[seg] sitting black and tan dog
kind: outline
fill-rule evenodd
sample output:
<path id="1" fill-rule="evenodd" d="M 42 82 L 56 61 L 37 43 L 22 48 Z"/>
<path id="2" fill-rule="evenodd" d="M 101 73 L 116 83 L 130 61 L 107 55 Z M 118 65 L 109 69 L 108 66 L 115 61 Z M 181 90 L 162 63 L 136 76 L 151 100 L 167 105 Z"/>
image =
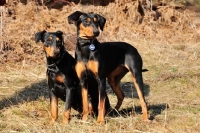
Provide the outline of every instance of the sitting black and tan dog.
<path id="1" fill-rule="evenodd" d="M 41 40 L 43 44 L 43 48 L 46 56 L 47 68 L 46 74 L 47 76 L 47 80 L 49 88 L 50 103 L 51 109 L 51 114 L 52 120 L 51 118 L 50 124 L 54 123 L 58 117 L 58 98 L 59 98 L 64 101 L 65 101 L 65 108 L 63 122 L 64 123 L 68 124 L 70 117 L 70 115 L 71 107 L 76 110 L 80 113 L 82 113 L 82 96 L 80 87 L 80 83 L 75 71 L 74 67 L 75 65 L 75 60 L 66 50 L 64 46 L 63 36 L 63 32 L 59 31 L 55 32 L 50 32 L 42 31 L 35 34 L 35 39 L 36 43 L 40 41 Z M 88 79 L 88 83 L 89 93 L 88 92 L 87 98 L 89 98 L 89 105 L 90 109 L 89 113 L 92 114 L 98 114 L 98 92 L 97 90 L 93 88 L 97 88 L 98 86 L 96 81 Z M 110 104 L 107 98 L 106 105 L 106 106 L 107 111 L 110 107 Z"/>
<path id="2" fill-rule="evenodd" d="M 143 118 L 146 121 L 148 121 L 147 105 L 146 104 L 143 92 L 143 83 L 142 72 L 147 70 L 142 70 L 142 59 L 136 48 L 129 44 L 124 42 L 110 42 L 100 43 L 96 38 L 99 34 L 101 29 L 103 31 L 104 26 L 106 21 L 106 19 L 98 14 L 90 13 L 85 13 L 77 11 L 68 16 L 68 23 L 74 23 L 77 27 L 77 42 L 76 47 L 75 58 L 77 61 L 75 68 L 78 76 L 81 82 L 81 85 L 83 97 L 83 115 L 82 120 L 87 120 L 87 116 L 89 111 L 87 94 L 88 94 L 87 84 L 87 80 L 85 80 L 85 74 L 91 75 L 96 78 L 97 83 L 98 82 L 99 99 L 98 110 L 99 108 L 98 114 L 97 123 L 104 123 L 105 112 L 106 86 L 106 77 L 108 80 L 108 82 L 115 93 L 117 97 L 118 101 L 115 107 L 118 110 L 120 107 L 124 98 L 124 95 L 120 87 L 120 81 L 127 72 L 131 72 L 133 82 L 137 91 L 142 108 Z"/>

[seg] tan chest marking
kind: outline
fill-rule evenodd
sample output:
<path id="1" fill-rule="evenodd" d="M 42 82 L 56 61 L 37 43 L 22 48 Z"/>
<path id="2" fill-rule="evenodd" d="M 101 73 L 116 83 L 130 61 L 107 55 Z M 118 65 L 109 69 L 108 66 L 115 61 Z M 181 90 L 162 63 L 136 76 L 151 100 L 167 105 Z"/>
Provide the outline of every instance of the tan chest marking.
<path id="1" fill-rule="evenodd" d="M 56 77 L 56 81 L 60 82 L 61 83 L 65 82 L 64 81 L 64 77 L 61 75 L 57 75 Z"/>
<path id="2" fill-rule="evenodd" d="M 75 67 L 76 72 L 78 77 L 81 78 L 81 73 L 85 71 L 87 66 L 87 67 L 87 69 L 91 71 L 96 75 L 98 74 L 98 62 L 91 60 L 93 61 L 88 61 L 87 65 L 86 64 L 86 67 L 85 65 L 84 62 L 78 62 Z"/>
<path id="3" fill-rule="evenodd" d="M 91 60 L 92 61 L 88 61 L 87 66 L 89 70 L 91 70 L 96 76 L 98 73 L 98 65 L 99 65 L 97 61 Z"/>
<path id="4" fill-rule="evenodd" d="M 85 62 L 77 62 L 77 63 L 75 67 L 76 72 L 78 77 L 81 78 L 81 73 L 86 70 L 84 63 Z"/>

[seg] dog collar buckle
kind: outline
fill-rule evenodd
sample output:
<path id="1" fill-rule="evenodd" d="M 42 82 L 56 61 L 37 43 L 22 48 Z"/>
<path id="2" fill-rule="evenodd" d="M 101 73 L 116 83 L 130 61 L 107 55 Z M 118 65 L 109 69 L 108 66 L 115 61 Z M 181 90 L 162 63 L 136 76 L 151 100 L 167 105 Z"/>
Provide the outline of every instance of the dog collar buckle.
<path id="1" fill-rule="evenodd" d="M 94 49 L 95 51 L 95 45 L 94 44 L 90 44 L 89 49 L 93 51 Z"/>

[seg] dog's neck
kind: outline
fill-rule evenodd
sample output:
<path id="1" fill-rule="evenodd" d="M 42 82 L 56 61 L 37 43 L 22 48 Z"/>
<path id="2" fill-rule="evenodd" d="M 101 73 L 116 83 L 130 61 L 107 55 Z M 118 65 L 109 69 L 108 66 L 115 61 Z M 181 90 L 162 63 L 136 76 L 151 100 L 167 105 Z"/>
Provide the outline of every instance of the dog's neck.
<path id="1" fill-rule="evenodd" d="M 89 39 L 80 38 L 80 36 L 77 40 L 79 44 L 79 45 L 83 47 L 84 46 L 89 45 L 93 43 L 94 43 L 94 42 L 96 39 L 97 38 Z"/>
<path id="2" fill-rule="evenodd" d="M 79 38 L 77 40 L 77 45 L 79 49 L 80 51 L 80 49 L 89 48 L 89 47 L 92 43 L 95 47 L 95 51 L 98 47 L 98 43 L 99 43 L 97 39 L 95 38 L 91 39 L 87 39 Z"/>
<path id="3" fill-rule="evenodd" d="M 61 61 L 64 57 L 67 51 L 66 50 L 64 46 L 61 51 L 61 55 L 57 58 L 46 57 L 46 61 L 47 65 L 46 63 L 47 69 L 47 70 L 51 71 L 56 72 L 58 68 L 57 67 L 57 66 Z"/>
<path id="4" fill-rule="evenodd" d="M 78 57 L 78 59 L 86 61 L 87 62 L 90 57 L 90 55 L 94 52 L 96 52 L 98 48 L 98 42 L 96 38 L 92 39 L 88 39 L 78 38 L 77 41 L 76 52 L 75 57 Z"/>
<path id="5" fill-rule="evenodd" d="M 95 52 L 98 48 L 98 42 L 96 38 L 92 39 L 88 39 L 78 38 L 77 41 L 76 54 L 81 54 L 82 59 L 87 60 L 88 60 L 91 52 Z"/>

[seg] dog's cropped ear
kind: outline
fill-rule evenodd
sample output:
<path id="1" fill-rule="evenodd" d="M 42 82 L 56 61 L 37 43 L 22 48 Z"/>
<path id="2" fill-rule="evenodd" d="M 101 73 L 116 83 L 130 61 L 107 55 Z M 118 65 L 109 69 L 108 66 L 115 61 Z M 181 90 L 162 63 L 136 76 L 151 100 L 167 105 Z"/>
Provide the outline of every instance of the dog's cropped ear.
<path id="1" fill-rule="evenodd" d="M 46 32 L 45 29 L 44 31 L 38 32 L 35 34 L 35 42 L 37 43 L 41 40 L 43 43 L 44 41 L 43 36 Z"/>
<path id="2" fill-rule="evenodd" d="M 75 24 L 78 20 L 81 15 L 85 14 L 85 13 L 78 11 L 75 12 L 68 16 L 68 23 L 71 24 Z"/>
<path id="3" fill-rule="evenodd" d="M 63 32 L 59 30 L 55 32 L 58 33 L 56 34 L 63 35 Z"/>
<path id="4" fill-rule="evenodd" d="M 106 19 L 104 17 L 98 14 L 96 14 L 97 18 L 99 22 L 100 29 L 103 31 L 104 25 L 105 27 Z"/>

